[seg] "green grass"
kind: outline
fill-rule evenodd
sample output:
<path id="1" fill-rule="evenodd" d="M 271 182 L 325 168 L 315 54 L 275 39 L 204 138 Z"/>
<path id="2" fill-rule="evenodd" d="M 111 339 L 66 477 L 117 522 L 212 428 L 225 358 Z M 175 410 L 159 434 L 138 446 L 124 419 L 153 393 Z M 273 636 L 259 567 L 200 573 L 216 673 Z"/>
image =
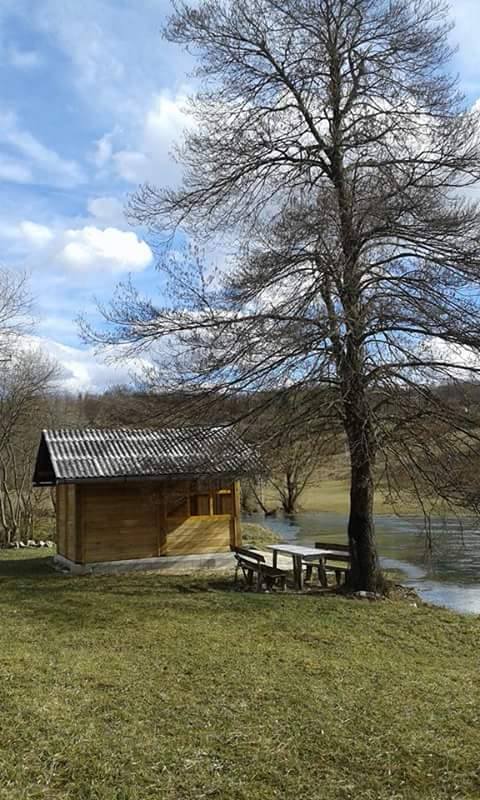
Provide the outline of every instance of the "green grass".
<path id="1" fill-rule="evenodd" d="M 229 577 L 164 577 L 153 574 L 74 578 L 51 574 L 42 551 L 0 554 L 0 799 L 7 800 L 199 800 L 210 797 L 222 800 L 324 800 L 479 800 L 480 690 L 478 681 L 480 620 L 436 609 L 386 601 L 373 604 L 336 597 L 246 593 L 234 591 Z"/>

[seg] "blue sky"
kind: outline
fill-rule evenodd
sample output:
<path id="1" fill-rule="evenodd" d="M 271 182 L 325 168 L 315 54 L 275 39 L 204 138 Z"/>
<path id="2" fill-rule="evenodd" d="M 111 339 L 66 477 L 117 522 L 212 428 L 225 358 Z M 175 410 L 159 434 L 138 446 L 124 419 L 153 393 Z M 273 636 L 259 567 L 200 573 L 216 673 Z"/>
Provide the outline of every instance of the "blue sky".
<path id="1" fill-rule="evenodd" d="M 0 259 L 3 264 L 28 271 L 36 302 L 38 341 L 63 365 L 64 385 L 68 390 L 99 390 L 128 378 L 128 369 L 105 365 L 79 342 L 75 319 L 80 311 L 95 316 L 95 298 L 107 300 L 116 284 L 131 273 L 138 286 L 154 292 L 158 282 L 153 255 L 144 232 L 129 228 L 122 214 L 126 195 L 145 179 L 163 185 L 178 180 L 178 169 L 169 152 L 184 128 L 183 101 L 191 88 L 189 75 L 192 65 L 185 53 L 162 40 L 160 31 L 171 6 L 164 0 L 0 0 Z M 478 53 L 478 31 L 480 27 L 480 0 L 452 0 L 451 8 L 456 27 L 451 37 L 459 48 L 453 68 L 458 71 L 470 104 L 480 99 L 480 61 Z"/>

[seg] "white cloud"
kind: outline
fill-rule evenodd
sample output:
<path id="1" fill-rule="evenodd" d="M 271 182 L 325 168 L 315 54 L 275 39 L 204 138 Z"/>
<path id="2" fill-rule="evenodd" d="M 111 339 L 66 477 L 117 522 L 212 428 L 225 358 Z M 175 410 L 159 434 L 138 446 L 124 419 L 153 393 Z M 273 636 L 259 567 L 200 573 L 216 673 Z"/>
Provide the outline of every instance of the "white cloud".
<path id="1" fill-rule="evenodd" d="M 33 50 L 22 50 L 12 46 L 7 53 L 7 58 L 11 66 L 23 70 L 30 70 L 35 69 L 43 65 L 44 61 L 40 53 Z"/>
<path id="2" fill-rule="evenodd" d="M 141 272 L 153 262 L 153 254 L 148 244 L 133 231 L 126 231 L 112 225 L 100 225 L 88 224 L 80 228 L 51 227 L 29 220 L 18 221 L 0 221 L 0 239 L 12 243 L 15 250 L 25 257 L 33 256 L 32 265 L 44 265 L 48 262 L 51 272 L 55 264 L 73 273 L 94 273 L 116 275 L 126 272 Z M 97 213 L 97 218 L 118 215 L 122 212 L 121 203 L 111 196 L 92 199 L 89 203 L 90 211 Z"/>
<path id="3" fill-rule="evenodd" d="M 121 150 L 113 155 L 113 159 L 115 163 L 119 176 L 128 182 L 137 183 L 144 181 L 148 178 L 149 170 L 149 160 L 145 154 L 137 151 Z"/>
<path id="4" fill-rule="evenodd" d="M 90 215 L 100 222 L 107 225 L 118 225 L 125 222 L 124 207 L 122 202 L 117 198 L 110 196 L 101 196 L 94 198 L 89 198 L 87 205 L 88 211 Z"/>
<path id="5" fill-rule="evenodd" d="M 168 93 L 164 93 L 155 97 L 153 104 L 146 117 L 145 126 L 145 134 L 147 142 L 156 145 L 159 139 L 171 139 L 173 135 L 180 134 L 187 124 L 188 119 L 185 114 L 186 95 L 180 94 L 173 98 Z"/>
<path id="6" fill-rule="evenodd" d="M 101 392 L 115 385 L 131 383 L 133 374 L 140 368 L 143 362 L 139 360 L 127 359 L 120 364 L 106 364 L 95 354 L 92 348 L 81 348 L 63 344 L 51 338 L 36 336 L 23 337 L 26 348 L 36 351 L 39 349 L 47 354 L 58 364 L 60 374 L 56 385 L 65 391 L 73 393 L 84 392 Z"/>
<path id="7" fill-rule="evenodd" d="M 46 226 L 30 221 L 22 221 L 19 226 L 19 234 L 25 238 L 30 243 L 35 246 L 42 247 L 50 243 L 54 239 L 54 234 L 51 229 Z"/>
<path id="8" fill-rule="evenodd" d="M 183 131 L 191 124 L 191 119 L 186 112 L 187 91 L 183 90 L 174 95 L 167 90 L 153 95 L 147 108 L 140 117 L 140 124 L 130 133 L 127 147 L 118 146 L 125 137 L 123 132 L 117 127 L 96 141 L 96 150 L 92 158 L 97 167 L 104 171 L 110 167 L 122 180 L 135 185 L 147 181 L 164 185 L 177 183 L 180 175 L 180 167 L 172 157 L 173 146 L 181 140 Z"/>
<path id="9" fill-rule="evenodd" d="M 470 348 L 452 343 L 447 343 L 438 338 L 432 338 L 430 342 L 431 351 L 433 358 L 452 365 L 449 370 L 452 377 L 456 379 L 464 379 L 468 378 L 468 369 L 476 370 L 480 369 L 480 358 L 478 352 Z"/>
<path id="10" fill-rule="evenodd" d="M 30 168 L 26 165 L 17 160 L 5 156 L 0 153 L 0 180 L 17 183 L 30 183 L 33 179 L 33 174 Z"/>
<path id="11" fill-rule="evenodd" d="M 38 172 L 41 180 L 48 180 L 61 186 L 72 187 L 84 181 L 85 177 L 81 168 L 76 162 L 64 159 L 53 150 L 45 146 L 29 132 L 20 127 L 16 115 L 12 112 L 0 113 L 0 142 L 14 148 L 27 162 L 21 165 L 27 170 Z M 26 182 L 25 177 L 20 182 Z"/>
<path id="12" fill-rule="evenodd" d="M 21 244 L 32 245 L 38 248 L 43 247 L 50 243 L 54 238 L 54 234 L 52 230 L 46 226 L 27 220 L 18 223 L 4 222 L 0 224 L 0 239 L 15 241 Z"/>
<path id="13" fill-rule="evenodd" d="M 124 180 L 135 184 L 147 181 L 164 185 L 175 183 L 180 176 L 180 168 L 172 158 L 172 150 L 174 145 L 181 140 L 183 131 L 191 124 L 191 118 L 185 113 L 186 93 L 182 92 L 173 97 L 168 91 L 154 96 L 152 103 L 145 115 L 136 149 L 126 149 L 113 153 L 112 157 L 118 173 Z"/>
<path id="14" fill-rule="evenodd" d="M 113 144 L 112 140 L 115 133 L 114 131 L 106 134 L 99 139 L 95 141 L 95 151 L 91 158 L 93 162 L 97 167 L 101 168 L 107 164 L 111 160 L 113 151 Z"/>
<path id="15" fill-rule="evenodd" d="M 86 226 L 81 229 L 69 229 L 63 233 L 64 245 L 57 255 L 57 260 L 72 270 L 84 272 L 92 270 L 107 269 L 113 274 L 128 271 L 140 271 L 144 269 L 151 263 L 153 256 L 150 247 L 133 232 L 110 227 L 103 230 L 92 226 Z"/>

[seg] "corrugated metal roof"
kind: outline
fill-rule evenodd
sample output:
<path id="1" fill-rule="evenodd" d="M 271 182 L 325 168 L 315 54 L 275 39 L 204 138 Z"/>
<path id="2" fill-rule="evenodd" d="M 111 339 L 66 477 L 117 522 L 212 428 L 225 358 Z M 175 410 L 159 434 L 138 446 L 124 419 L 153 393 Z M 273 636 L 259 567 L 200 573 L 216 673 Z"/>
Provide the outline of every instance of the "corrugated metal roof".
<path id="1" fill-rule="evenodd" d="M 255 451 L 243 441 L 232 427 L 194 427 L 169 429 L 64 429 L 43 431 L 34 476 L 34 483 L 43 484 L 84 480 L 173 476 L 209 476 L 253 474 L 264 470 Z"/>

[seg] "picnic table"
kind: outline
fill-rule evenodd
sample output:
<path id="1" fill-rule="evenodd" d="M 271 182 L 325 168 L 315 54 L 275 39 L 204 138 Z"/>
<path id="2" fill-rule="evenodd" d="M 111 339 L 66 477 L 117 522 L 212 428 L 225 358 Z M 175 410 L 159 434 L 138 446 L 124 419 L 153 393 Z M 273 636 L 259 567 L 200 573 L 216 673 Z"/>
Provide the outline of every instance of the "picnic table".
<path id="1" fill-rule="evenodd" d="M 293 562 L 293 569 L 295 585 L 297 589 L 302 590 L 304 581 L 303 578 L 303 562 L 318 562 L 320 566 L 319 573 L 322 585 L 326 587 L 328 584 L 326 571 L 324 565 L 327 558 L 345 558 L 345 551 L 326 548 L 309 547 L 305 545 L 291 544 L 273 544 L 266 547 L 274 552 L 272 562 L 275 569 L 277 566 L 278 554 L 291 555 Z"/>

